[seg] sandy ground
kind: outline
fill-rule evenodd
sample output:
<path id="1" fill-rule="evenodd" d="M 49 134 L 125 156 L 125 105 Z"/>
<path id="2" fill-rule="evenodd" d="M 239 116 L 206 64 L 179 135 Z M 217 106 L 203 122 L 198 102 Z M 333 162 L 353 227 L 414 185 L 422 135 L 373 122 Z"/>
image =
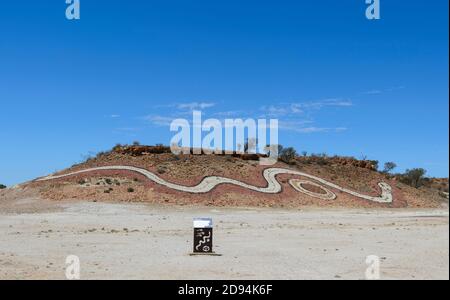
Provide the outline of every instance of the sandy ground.
<path id="1" fill-rule="evenodd" d="M 319 209 L 281 210 L 265 208 L 258 209 L 164 206 L 91 202 L 49 202 L 32 198 L 0 203 L 0 279 L 65 279 L 65 260 L 68 255 L 77 255 L 81 262 L 81 279 L 364 279 L 367 266 L 365 260 L 368 255 L 377 255 L 381 259 L 381 279 L 449 279 L 449 223 L 448 210 L 379 210 Z M 214 248 L 221 256 L 189 256 L 192 246 L 192 218 L 212 217 L 215 223 Z"/>

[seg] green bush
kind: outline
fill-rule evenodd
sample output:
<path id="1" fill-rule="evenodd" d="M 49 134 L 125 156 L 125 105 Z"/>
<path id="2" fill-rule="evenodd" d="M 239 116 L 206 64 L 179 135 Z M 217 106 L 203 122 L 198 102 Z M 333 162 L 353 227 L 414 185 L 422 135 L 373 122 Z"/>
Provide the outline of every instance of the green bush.
<path id="1" fill-rule="evenodd" d="M 413 169 L 407 169 L 405 173 L 401 175 L 400 180 L 402 182 L 415 188 L 418 188 L 422 186 L 424 182 L 425 178 L 426 170 L 422 168 L 415 168 Z"/>
<path id="2" fill-rule="evenodd" d="M 370 164 L 374 167 L 372 168 L 377 171 L 379 168 L 379 161 L 377 160 L 370 160 Z"/>
<path id="3" fill-rule="evenodd" d="M 394 162 L 386 162 L 384 165 L 383 173 L 386 173 L 387 174 L 394 170 L 397 166 Z"/>
<path id="4" fill-rule="evenodd" d="M 121 151 L 121 150 L 123 147 L 124 146 L 119 143 L 115 145 L 112 149 L 113 152 L 117 152 Z"/>
<path id="5" fill-rule="evenodd" d="M 276 156 L 280 157 L 280 154 L 283 150 L 283 146 L 278 144 L 279 145 L 266 145 L 265 150 L 266 151 L 268 156 L 270 156 L 272 155 L 271 151 L 277 149 L 277 151 Z"/>
<path id="6" fill-rule="evenodd" d="M 5 185 L 1 184 L 0 185 L 0 189 L 6 189 L 7 187 Z"/>
<path id="7" fill-rule="evenodd" d="M 292 147 L 287 147 L 289 148 L 282 148 L 282 149 L 279 154 L 280 160 L 286 163 L 289 163 L 296 158 L 297 154 L 296 150 Z"/>

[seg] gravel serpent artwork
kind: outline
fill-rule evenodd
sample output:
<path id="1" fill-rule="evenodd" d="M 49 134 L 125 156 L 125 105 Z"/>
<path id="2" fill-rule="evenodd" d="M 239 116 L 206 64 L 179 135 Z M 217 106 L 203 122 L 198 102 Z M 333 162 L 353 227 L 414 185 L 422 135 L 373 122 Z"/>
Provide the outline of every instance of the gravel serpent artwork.
<path id="1" fill-rule="evenodd" d="M 362 194 L 339 186 L 321 178 L 303 172 L 280 168 L 268 168 L 263 171 L 263 176 L 267 182 L 267 187 L 262 187 L 254 186 L 237 180 L 218 176 L 208 176 L 203 178 L 200 183 L 194 186 L 185 186 L 169 182 L 161 178 L 155 174 L 145 169 L 129 166 L 105 166 L 86 169 L 66 174 L 58 175 L 51 175 L 37 179 L 37 181 L 43 181 L 62 178 L 70 176 L 89 172 L 107 170 L 107 171 L 116 170 L 122 170 L 135 172 L 143 175 L 153 182 L 174 190 L 190 193 L 205 193 L 210 191 L 218 185 L 223 184 L 230 184 L 254 191 L 269 194 L 275 194 L 281 192 L 282 188 L 276 177 L 277 175 L 284 174 L 294 175 L 308 178 L 309 180 L 290 179 L 289 184 L 297 191 L 313 197 L 325 200 L 332 200 L 336 199 L 336 194 L 329 189 L 330 188 L 349 194 L 362 199 L 379 203 L 391 203 L 393 200 L 392 190 L 391 186 L 384 182 L 377 183 L 381 190 L 381 195 L 377 197 Z M 305 185 L 313 186 L 323 191 L 323 193 L 319 193 L 311 191 L 305 188 Z"/>

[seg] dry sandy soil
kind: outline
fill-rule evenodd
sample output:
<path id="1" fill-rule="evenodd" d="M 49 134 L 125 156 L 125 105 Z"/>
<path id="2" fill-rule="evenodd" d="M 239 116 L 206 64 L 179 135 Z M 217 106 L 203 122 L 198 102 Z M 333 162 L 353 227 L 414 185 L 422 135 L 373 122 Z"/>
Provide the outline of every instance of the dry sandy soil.
<path id="1" fill-rule="evenodd" d="M 81 260 L 81 279 L 364 279 L 367 266 L 365 260 L 368 255 L 378 255 L 381 260 L 381 279 L 449 279 L 449 218 L 447 209 L 383 209 L 305 208 L 297 209 L 204 207 L 148 204 L 84 202 L 63 200 L 58 202 L 44 200 L 21 193 L 20 197 L 0 198 L 0 279 L 65 279 L 65 260 L 68 255 L 77 255 Z M 221 256 L 189 256 L 192 242 L 192 218 L 202 216 L 212 217 L 215 223 L 214 248 Z"/>

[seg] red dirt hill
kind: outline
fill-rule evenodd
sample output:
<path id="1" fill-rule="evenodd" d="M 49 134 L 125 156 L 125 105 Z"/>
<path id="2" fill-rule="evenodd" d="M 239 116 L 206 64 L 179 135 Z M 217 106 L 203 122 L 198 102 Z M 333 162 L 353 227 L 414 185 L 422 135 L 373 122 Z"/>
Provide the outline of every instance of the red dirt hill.
<path id="1" fill-rule="evenodd" d="M 416 189 L 376 171 L 374 161 L 363 161 L 352 158 L 338 157 L 308 156 L 310 157 L 298 157 L 286 163 L 279 161 L 274 167 L 300 171 L 324 179 L 337 185 L 365 195 L 379 196 L 380 192 L 379 182 L 386 182 L 392 187 L 394 199 L 392 203 L 376 203 L 330 188 L 338 197 L 334 200 L 324 200 L 309 196 L 294 189 L 288 182 L 291 178 L 305 179 L 298 176 L 282 174 L 277 177 L 282 187 L 282 192 L 275 194 L 265 194 L 229 184 L 221 184 L 208 193 L 194 194 L 176 191 L 153 182 L 141 174 L 125 170 L 107 170 L 85 173 L 48 181 L 34 181 L 21 185 L 20 188 L 34 191 L 44 198 L 59 201 L 66 199 L 74 199 L 90 201 L 132 201 L 165 204 L 194 205 L 236 206 L 285 207 L 299 207 L 308 205 L 334 207 L 440 207 L 449 200 L 436 186 L 442 187 L 445 182 L 443 181 Z M 262 187 L 268 185 L 261 172 L 268 167 L 259 165 L 258 155 L 173 155 L 168 147 L 160 146 L 135 146 L 117 146 L 111 151 L 97 156 L 58 173 L 65 174 L 94 167 L 119 165 L 139 167 L 150 171 L 166 181 L 186 186 L 196 186 L 205 176 L 219 176 L 235 179 L 251 185 Z M 321 190 L 312 185 L 306 185 L 303 187 L 319 194 Z"/>

